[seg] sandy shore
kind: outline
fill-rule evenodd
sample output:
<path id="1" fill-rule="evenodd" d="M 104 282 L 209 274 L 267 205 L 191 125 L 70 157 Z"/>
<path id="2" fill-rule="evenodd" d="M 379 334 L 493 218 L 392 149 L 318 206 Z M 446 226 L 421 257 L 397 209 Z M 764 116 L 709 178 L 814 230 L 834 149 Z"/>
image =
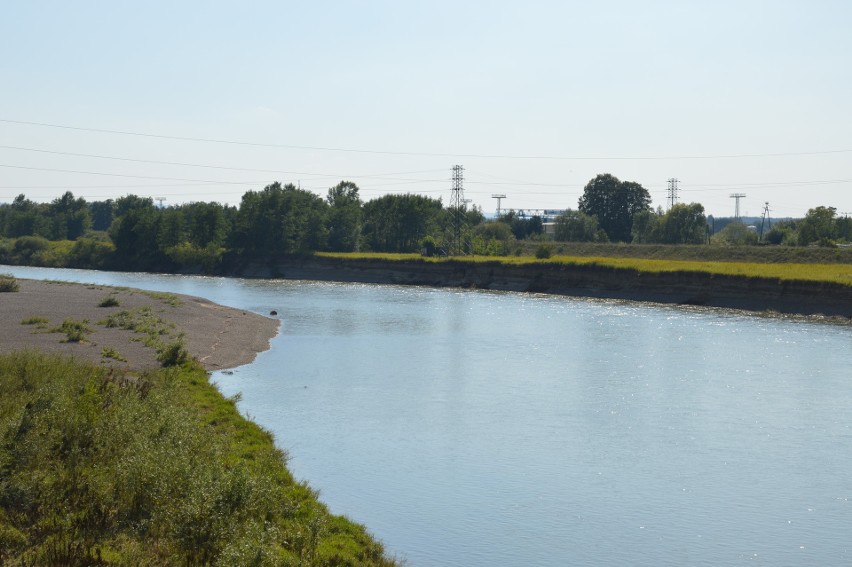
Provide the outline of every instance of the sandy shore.
<path id="1" fill-rule="evenodd" d="M 278 331 L 279 321 L 245 311 L 224 307 L 201 298 L 175 294 L 156 294 L 139 290 L 84 284 L 49 282 L 19 279 L 19 292 L 0 293 L 0 352 L 33 349 L 72 356 L 76 358 L 135 371 L 158 367 L 155 348 L 143 345 L 143 334 L 129 330 L 106 327 L 103 323 L 107 316 L 124 310 L 135 312 L 147 306 L 153 315 L 169 333 L 162 338 L 168 343 L 184 332 L 187 350 L 208 370 L 226 369 L 251 362 L 258 353 L 268 349 L 270 340 Z M 49 332 L 67 319 L 88 320 L 89 331 L 82 342 L 67 342 L 65 333 Z M 120 305 L 111 307 L 98 307 L 107 296 L 114 296 Z M 43 318 L 48 322 L 40 326 L 21 324 L 24 319 Z M 110 349 L 126 360 L 121 361 L 103 354 Z"/>

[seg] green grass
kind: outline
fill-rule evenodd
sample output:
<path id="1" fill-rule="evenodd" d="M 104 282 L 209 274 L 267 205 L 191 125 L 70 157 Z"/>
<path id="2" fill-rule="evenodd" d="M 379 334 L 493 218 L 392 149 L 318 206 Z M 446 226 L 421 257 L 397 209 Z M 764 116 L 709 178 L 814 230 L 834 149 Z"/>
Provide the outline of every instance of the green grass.
<path id="1" fill-rule="evenodd" d="M 209 383 L 207 374 L 194 364 L 136 376 L 30 352 L 0 356 L 0 532 L 0 565 L 393 565 L 380 544 L 370 537 L 363 527 L 329 513 L 309 487 L 294 480 L 269 433 L 238 415 L 233 399 L 226 399 Z"/>
<path id="2" fill-rule="evenodd" d="M 651 273 L 668 272 L 694 272 L 721 275 L 796 281 L 830 282 L 852 287 L 852 264 L 836 263 L 819 264 L 809 263 L 771 263 L 716 261 L 658 259 L 627 257 L 592 257 L 556 255 L 546 259 L 540 259 L 529 256 L 467 256 L 448 258 L 426 258 L 418 254 L 324 253 L 317 256 L 324 257 L 357 260 L 409 261 L 428 262 L 489 263 L 520 266 L 540 264 L 546 265 L 581 266 L 589 265 Z"/>
<path id="3" fill-rule="evenodd" d="M 39 316 L 33 316 L 25 318 L 21 321 L 21 325 L 30 325 L 35 326 L 39 330 L 44 330 L 48 329 L 49 321 L 47 318 Z"/>
<path id="4" fill-rule="evenodd" d="M 111 359 L 119 361 L 126 362 L 127 358 L 123 357 L 115 348 L 106 346 L 102 348 L 101 354 L 102 358 Z"/>
<path id="5" fill-rule="evenodd" d="M 97 323 L 108 328 L 119 328 L 132 331 L 142 336 L 131 340 L 139 340 L 147 346 L 156 350 L 157 354 L 157 360 L 164 366 L 180 366 L 188 362 L 190 358 L 190 354 L 186 348 L 184 337 L 181 333 L 173 338 L 172 333 L 176 327 L 173 323 L 169 322 L 158 315 L 147 305 L 130 310 L 123 310 L 109 315 L 103 320 Z"/>
<path id="6" fill-rule="evenodd" d="M 51 329 L 50 332 L 55 333 L 63 333 L 67 336 L 64 342 L 77 343 L 85 341 L 86 335 L 92 331 L 88 325 L 89 321 L 85 319 L 81 320 L 69 319 L 63 320 L 63 323 L 58 327 Z"/>

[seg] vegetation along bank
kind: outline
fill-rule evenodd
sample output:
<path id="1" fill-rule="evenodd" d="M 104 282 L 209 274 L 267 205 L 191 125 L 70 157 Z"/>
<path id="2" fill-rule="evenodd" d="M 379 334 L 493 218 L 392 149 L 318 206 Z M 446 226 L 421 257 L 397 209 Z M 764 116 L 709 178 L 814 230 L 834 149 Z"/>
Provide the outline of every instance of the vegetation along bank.
<path id="1" fill-rule="evenodd" d="M 278 322 L 187 297 L 77 284 L 35 282 L 0 275 L 0 304 L 5 315 L 15 314 L 15 320 L 4 320 L 0 345 L 0 565 L 20 566 L 39 565 L 225 565 L 395 565 L 364 527 L 329 512 L 307 484 L 296 481 L 286 467 L 286 455 L 275 447 L 271 434 L 240 416 L 233 399 L 227 399 L 212 385 L 199 357 L 208 368 L 224 368 L 246 361 L 268 344 Z M 180 319 L 179 327 L 169 320 L 170 315 Z M 58 305 L 70 306 L 60 314 Z"/>
<path id="2" fill-rule="evenodd" d="M 509 210 L 490 220 L 478 208 L 444 206 L 440 199 L 411 194 L 390 194 L 363 203 L 356 184 L 345 180 L 330 188 L 325 198 L 290 184 L 272 183 L 260 190 L 245 192 L 238 207 L 209 202 L 157 207 L 151 198 L 129 195 L 112 200 L 89 202 L 67 193 L 49 203 L 34 203 L 21 194 L 11 204 L 0 204 L 0 264 L 273 277 L 311 277 L 323 279 L 460 286 L 637 299 L 802 313 L 821 313 L 848 316 L 848 266 L 852 264 L 852 220 L 829 206 L 814 206 L 802 219 L 748 219 L 707 217 L 700 203 L 672 203 L 667 210 L 652 208 L 649 192 L 639 184 L 601 173 L 587 183 L 575 209 L 556 210 L 550 217 Z M 327 254 L 350 254 L 331 259 Z"/>

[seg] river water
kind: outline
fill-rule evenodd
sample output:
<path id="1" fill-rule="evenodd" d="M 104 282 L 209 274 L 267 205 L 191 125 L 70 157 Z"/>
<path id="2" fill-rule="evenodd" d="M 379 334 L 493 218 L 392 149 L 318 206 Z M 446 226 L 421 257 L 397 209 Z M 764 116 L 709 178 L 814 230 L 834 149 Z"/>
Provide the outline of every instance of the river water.
<path id="1" fill-rule="evenodd" d="M 241 411 L 274 433 L 296 477 L 308 480 L 332 510 L 365 524 L 394 553 L 414 566 L 615 565 L 838 565 L 852 562 L 852 412 L 852 327 L 800 320 L 754 316 L 728 311 L 502 293 L 369 285 L 235 279 L 0 267 L 16 276 L 130 286 L 202 296 L 222 304 L 267 314 L 274 308 L 282 322 L 281 333 L 253 364 L 212 376 L 226 396 L 242 392 Z"/>

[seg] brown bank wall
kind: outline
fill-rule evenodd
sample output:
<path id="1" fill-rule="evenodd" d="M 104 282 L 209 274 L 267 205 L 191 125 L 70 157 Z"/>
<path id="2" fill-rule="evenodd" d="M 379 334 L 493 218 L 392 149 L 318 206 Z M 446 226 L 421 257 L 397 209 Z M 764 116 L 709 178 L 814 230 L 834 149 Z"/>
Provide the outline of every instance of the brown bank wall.
<path id="1" fill-rule="evenodd" d="M 609 298 L 730 308 L 810 315 L 818 314 L 852 318 L 852 287 L 826 282 L 786 281 L 718 275 L 696 272 L 671 272 L 651 273 L 589 265 L 532 264 L 516 265 L 493 263 L 402 261 L 306 257 L 302 258 L 281 258 L 266 262 L 246 262 L 227 269 L 228 275 L 250 277 L 470 288 L 555 294 L 582 297 Z"/>

